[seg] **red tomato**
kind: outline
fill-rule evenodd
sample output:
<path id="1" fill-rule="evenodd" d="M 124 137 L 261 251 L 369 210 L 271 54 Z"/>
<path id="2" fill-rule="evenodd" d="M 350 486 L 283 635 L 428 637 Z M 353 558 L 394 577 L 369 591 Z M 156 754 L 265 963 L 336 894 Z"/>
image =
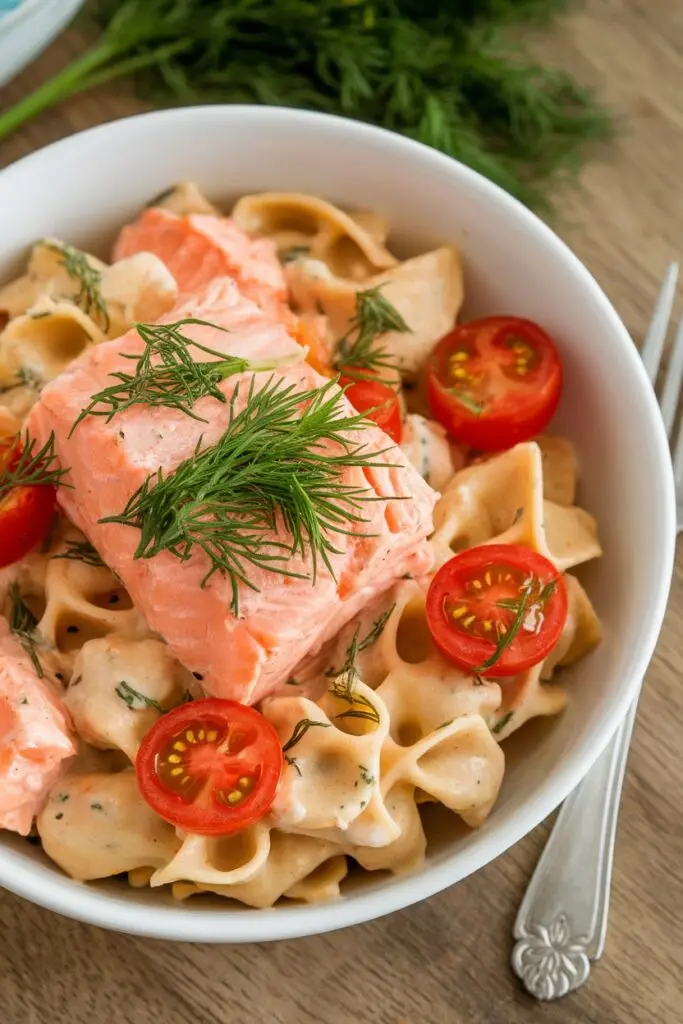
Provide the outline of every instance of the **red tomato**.
<path id="1" fill-rule="evenodd" d="M 438 342 L 427 361 L 427 395 L 432 414 L 456 440 L 479 450 L 494 451 L 506 449 L 539 433 L 547 426 L 558 405 L 562 386 L 562 364 L 553 342 L 543 329 L 531 321 L 509 316 L 494 316 L 459 325 Z"/>
<path id="2" fill-rule="evenodd" d="M 18 436 L 2 436 L 0 440 L 0 568 L 8 565 L 22 558 L 45 536 L 53 518 L 56 504 L 56 488 L 50 485 L 13 486 L 9 471 L 15 469 L 19 462 L 22 446 Z"/>
<path id="3" fill-rule="evenodd" d="M 159 719 L 144 739 L 136 759 L 136 775 L 141 794 L 152 809 L 170 823 L 189 832 L 207 835 L 227 835 L 245 828 L 265 815 L 272 804 L 283 767 L 283 754 L 277 734 L 267 719 L 253 708 L 234 701 L 213 698 L 198 700 L 178 706 Z"/>
<path id="4" fill-rule="evenodd" d="M 492 544 L 466 549 L 441 567 L 432 580 L 426 602 L 427 620 L 434 642 L 443 655 L 464 671 L 495 677 L 512 676 L 544 660 L 558 641 L 567 617 L 567 595 L 563 579 L 551 562 L 540 554 L 520 545 Z"/>
<path id="5" fill-rule="evenodd" d="M 347 378 L 341 377 L 340 382 L 341 387 L 346 385 L 346 396 L 359 413 L 367 413 L 369 419 L 373 420 L 396 444 L 400 443 L 402 434 L 401 417 L 401 409 L 396 391 L 389 386 L 378 381 L 367 380 L 351 381 Z"/>

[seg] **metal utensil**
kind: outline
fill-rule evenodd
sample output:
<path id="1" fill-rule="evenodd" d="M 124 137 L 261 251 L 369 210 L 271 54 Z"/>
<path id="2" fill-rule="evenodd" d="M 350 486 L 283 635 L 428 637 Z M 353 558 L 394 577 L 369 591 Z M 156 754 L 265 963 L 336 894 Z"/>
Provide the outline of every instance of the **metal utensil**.
<path id="1" fill-rule="evenodd" d="M 555 1000 L 580 987 L 589 977 L 592 963 L 602 956 L 606 935 L 613 856 L 620 797 L 637 706 L 637 697 L 612 741 L 584 779 L 564 803 L 520 905 L 513 932 L 516 941 L 511 958 L 512 968 L 530 994 L 540 1000 Z M 675 337 L 660 400 L 661 412 L 672 449 L 677 501 L 677 533 L 683 531 L 683 424 L 675 437 L 674 427 L 683 381 L 683 319 Z M 640 355 L 654 387 L 665 346 L 678 278 L 678 264 L 671 265 L 665 278 Z"/>

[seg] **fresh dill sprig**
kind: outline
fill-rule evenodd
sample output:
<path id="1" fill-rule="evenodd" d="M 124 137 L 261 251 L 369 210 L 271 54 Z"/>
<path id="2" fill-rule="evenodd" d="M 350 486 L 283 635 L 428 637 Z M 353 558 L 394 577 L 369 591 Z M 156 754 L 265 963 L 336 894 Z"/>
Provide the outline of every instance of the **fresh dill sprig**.
<path id="1" fill-rule="evenodd" d="M 137 360 L 133 373 L 117 372 L 109 374 L 117 383 L 93 395 L 90 403 L 79 415 L 71 428 L 70 435 L 87 415 L 104 416 L 107 423 L 115 416 L 134 405 L 141 404 L 153 407 L 163 406 L 177 409 L 195 420 L 208 422 L 193 411 L 192 406 L 202 397 L 210 396 L 224 404 L 227 400 L 218 384 L 236 374 L 272 370 L 293 361 L 297 356 L 255 363 L 214 350 L 184 335 L 181 328 L 192 325 L 206 326 L 228 333 L 227 329 L 198 318 L 187 318 L 170 324 L 133 324 L 145 345 L 144 352 L 137 354 L 122 354 L 125 358 Z M 195 361 L 191 348 L 217 358 L 207 361 Z"/>
<path id="2" fill-rule="evenodd" d="M 88 315 L 96 314 L 105 332 L 109 330 L 110 322 L 107 306 L 102 296 L 101 289 L 102 273 L 90 264 L 85 253 L 70 245 L 45 240 L 45 246 L 60 256 L 59 262 L 64 268 L 67 274 L 78 286 L 79 290 L 75 297 L 75 303 Z"/>
<path id="3" fill-rule="evenodd" d="M 356 666 L 356 654 L 363 652 L 377 641 L 383 632 L 390 617 L 396 606 L 394 602 L 386 611 L 375 620 L 367 634 L 363 639 L 359 640 L 360 625 L 358 626 L 346 651 L 344 661 L 339 669 L 331 668 L 325 673 L 328 678 L 339 677 L 347 677 L 351 679 L 357 677 Z M 352 688 L 352 684 L 346 687 L 348 693 Z"/>
<path id="4" fill-rule="evenodd" d="M 166 550 L 182 561 L 201 549 L 210 564 L 202 585 L 216 572 L 224 573 L 232 587 L 231 611 L 239 615 L 239 583 L 258 591 L 248 574 L 250 568 L 315 582 L 320 562 L 333 574 L 330 556 L 337 553 L 329 534 L 352 532 L 353 525 L 366 522 L 361 513 L 365 502 L 378 500 L 372 489 L 343 483 L 341 475 L 345 469 L 385 466 L 378 458 L 386 452 L 368 452 L 365 445 L 351 440 L 350 435 L 363 430 L 368 423 L 361 414 L 346 415 L 341 391 L 333 379 L 318 389 L 301 392 L 282 378 L 272 378 L 257 391 L 255 377 L 251 377 L 243 398 L 239 381 L 232 395 L 228 428 L 215 444 L 202 450 L 200 437 L 195 453 L 165 477 L 160 469 L 145 480 L 119 513 L 100 519 L 139 529 L 141 534 L 134 558 L 151 558 Z M 289 559 L 311 555 L 310 577 L 288 568 Z"/>
<path id="5" fill-rule="evenodd" d="M 133 711 L 146 707 L 151 707 L 163 713 L 163 709 L 158 701 L 138 691 L 128 684 L 125 680 L 121 680 L 115 688 L 116 695 L 127 704 L 128 708 Z"/>
<path id="6" fill-rule="evenodd" d="M 25 602 L 20 592 L 18 582 L 14 581 L 10 586 L 8 592 L 10 603 L 9 625 L 11 630 L 16 636 L 24 650 L 31 660 L 38 677 L 43 679 L 44 673 L 37 651 L 38 638 L 36 636 L 37 619 Z"/>
<path id="7" fill-rule="evenodd" d="M 69 486 L 62 482 L 62 478 L 69 470 L 55 467 L 56 458 L 55 449 L 55 435 L 52 431 L 43 447 L 36 452 L 36 441 L 26 432 L 22 446 L 18 454 L 0 472 L 0 505 L 14 488 L 21 486 Z"/>
<path id="8" fill-rule="evenodd" d="M 67 539 L 65 550 L 52 556 L 53 559 L 59 559 L 80 561 L 92 567 L 107 567 L 99 554 L 89 541 L 78 541 Z"/>
<path id="9" fill-rule="evenodd" d="M 505 649 L 509 647 L 521 628 L 526 613 L 532 606 L 537 605 L 543 606 L 556 590 L 557 580 L 551 580 L 542 587 L 536 596 L 534 592 L 538 591 L 539 581 L 537 577 L 531 576 L 526 582 L 520 598 L 501 599 L 496 602 L 497 606 L 515 612 L 515 617 L 512 623 L 505 633 L 500 632 L 494 653 L 480 665 L 472 670 L 475 680 L 478 674 L 491 668 L 499 661 Z"/>
<path id="10" fill-rule="evenodd" d="M 383 380 L 378 375 L 384 370 L 398 371 L 398 366 L 392 359 L 386 346 L 377 342 L 378 337 L 390 331 L 413 333 L 398 310 L 381 294 L 381 286 L 356 293 L 356 308 L 347 332 L 337 343 L 334 367 L 348 378 L 359 380 Z"/>
<path id="11" fill-rule="evenodd" d="M 377 639 L 376 628 L 381 621 L 380 617 L 364 640 L 359 642 L 359 626 L 355 631 L 346 653 L 344 662 L 339 670 L 331 669 L 326 673 L 326 677 L 332 677 L 330 692 L 338 699 L 348 703 L 352 706 L 347 710 L 335 716 L 335 719 L 357 718 L 371 721 L 378 725 L 381 718 L 376 707 L 366 696 L 355 691 L 356 684 L 359 679 L 356 663 L 357 652 L 366 648 Z M 384 617 L 384 622 L 381 627 L 380 633 L 393 609 Z"/>
<path id="12" fill-rule="evenodd" d="M 310 728 L 317 727 L 330 728 L 330 723 L 305 718 L 296 723 L 291 736 L 287 742 L 283 745 L 282 749 L 285 753 L 294 747 L 304 736 Z"/>
<path id="13" fill-rule="evenodd" d="M 365 650 L 374 644 L 381 636 L 396 606 L 395 601 L 391 606 L 374 621 L 368 633 L 365 637 L 359 644 L 357 650 L 359 653 Z"/>
<path id="14" fill-rule="evenodd" d="M 233 0 L 228 4 L 209 0 L 91 0 L 86 11 L 98 29 L 91 48 L 39 89 L 0 114 L 0 139 L 49 107 L 76 93 L 131 74 L 145 100 L 171 106 L 207 103 L 267 103 L 340 114 L 405 134 L 468 164 L 528 204 L 542 208 L 557 181 L 573 174 L 593 143 L 610 135 L 611 122 L 591 93 L 561 69 L 536 61 L 524 41 L 524 25 L 548 20 L 569 6 L 569 0 L 468 0 L 459 3 L 427 0 Z"/>

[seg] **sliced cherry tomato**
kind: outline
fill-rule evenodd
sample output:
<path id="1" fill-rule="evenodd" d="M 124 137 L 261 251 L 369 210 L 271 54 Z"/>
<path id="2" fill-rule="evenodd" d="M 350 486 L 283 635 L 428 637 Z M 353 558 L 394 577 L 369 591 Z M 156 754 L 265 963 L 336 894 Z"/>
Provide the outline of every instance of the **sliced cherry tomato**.
<path id="1" fill-rule="evenodd" d="M 234 701 L 210 698 L 198 700 L 178 706 L 160 718 L 145 737 L 136 758 L 137 781 L 142 796 L 152 809 L 168 822 L 189 832 L 207 835 L 227 835 L 245 828 L 265 815 L 272 804 L 283 767 L 283 754 L 277 734 L 268 720 L 252 708 Z"/>
<path id="2" fill-rule="evenodd" d="M 50 485 L 12 486 L 7 472 L 17 467 L 23 446 L 15 434 L 10 437 L 0 436 L 0 568 L 22 559 L 45 536 L 54 516 L 56 504 L 56 488 Z"/>
<path id="3" fill-rule="evenodd" d="M 531 321 L 511 316 L 493 316 L 460 325 L 439 341 L 427 360 L 427 390 L 429 405 L 434 416 L 456 440 L 479 450 L 490 451 L 504 450 L 543 431 L 557 409 L 562 387 L 562 363 L 552 340 L 543 329 Z"/>
<path id="4" fill-rule="evenodd" d="M 398 396 L 395 390 L 389 386 L 378 381 L 366 380 L 353 381 L 348 378 L 342 377 L 339 384 L 346 387 L 346 396 L 359 413 L 367 413 L 369 419 L 373 420 L 396 444 L 400 443 L 402 434 L 401 411 Z"/>
<path id="5" fill-rule="evenodd" d="M 512 676 L 542 661 L 557 643 L 567 618 L 567 594 L 563 579 L 551 562 L 542 555 L 520 545 L 491 544 L 468 549 L 457 555 L 440 568 L 431 583 L 426 602 L 427 620 L 434 642 L 444 656 L 464 671 L 495 677 Z"/>

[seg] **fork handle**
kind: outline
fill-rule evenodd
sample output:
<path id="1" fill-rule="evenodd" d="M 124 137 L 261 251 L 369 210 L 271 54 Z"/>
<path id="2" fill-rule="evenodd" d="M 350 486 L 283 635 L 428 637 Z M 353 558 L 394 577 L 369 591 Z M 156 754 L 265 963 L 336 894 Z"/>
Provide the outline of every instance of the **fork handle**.
<path id="1" fill-rule="evenodd" d="M 590 975 L 591 963 L 602 956 L 606 933 L 614 845 L 621 791 L 636 712 L 636 699 L 609 745 L 579 785 L 564 803 L 523 898 L 514 926 L 515 945 L 511 957 L 512 968 L 530 994 L 540 1000 L 558 999 L 582 985 Z"/>

